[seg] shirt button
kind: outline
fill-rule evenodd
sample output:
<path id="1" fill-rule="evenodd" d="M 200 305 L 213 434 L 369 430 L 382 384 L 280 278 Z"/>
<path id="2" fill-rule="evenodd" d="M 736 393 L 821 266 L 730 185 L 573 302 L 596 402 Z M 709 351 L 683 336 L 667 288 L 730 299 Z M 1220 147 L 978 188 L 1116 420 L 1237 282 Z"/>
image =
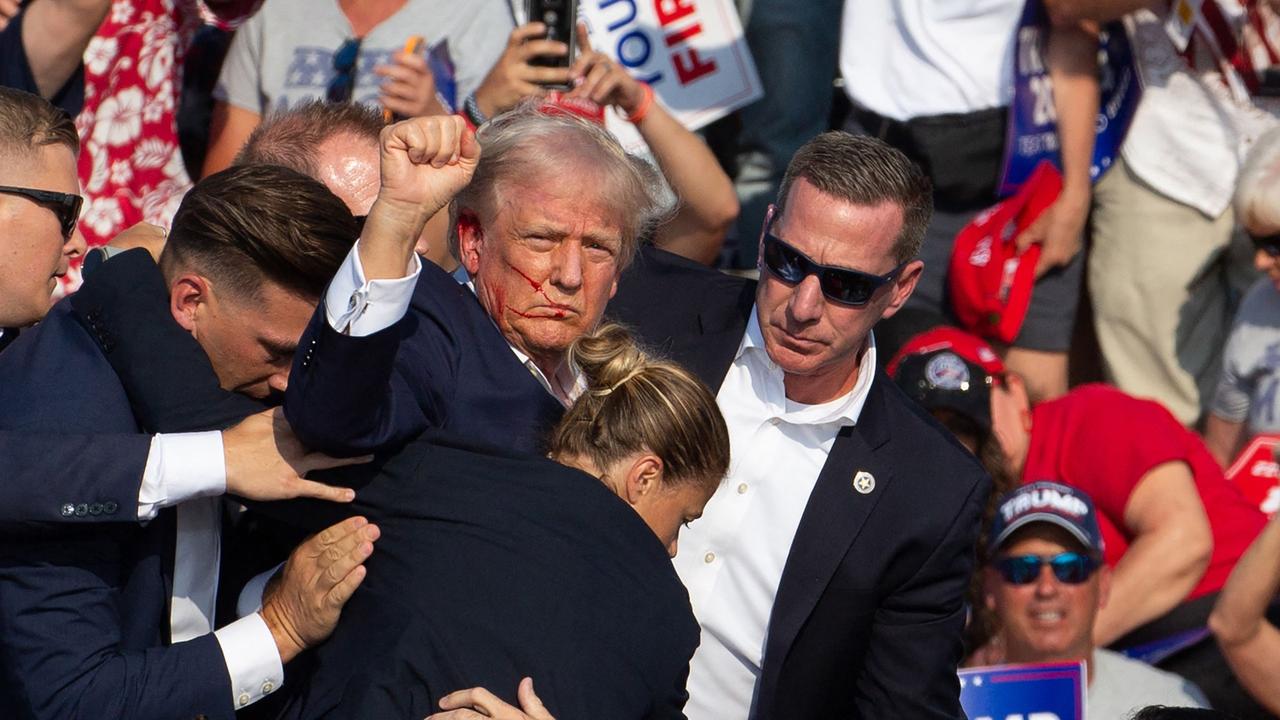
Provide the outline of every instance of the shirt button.
<path id="1" fill-rule="evenodd" d="M 774 417 L 769 420 L 770 425 L 776 427 L 782 422 L 780 418 Z"/>
<path id="2" fill-rule="evenodd" d="M 737 493 L 741 495 L 746 493 L 748 490 L 748 483 L 740 483 L 737 487 Z"/>
<path id="3" fill-rule="evenodd" d="M 266 695 L 271 693 L 275 688 L 274 684 L 268 680 L 261 685 L 261 690 L 262 694 Z"/>
<path id="4" fill-rule="evenodd" d="M 251 699 L 250 695 L 246 692 L 242 692 L 239 696 L 237 700 L 239 706 L 243 707 L 248 705 Z"/>
<path id="5" fill-rule="evenodd" d="M 704 557 L 705 564 L 709 564 L 713 563 L 716 558 L 715 552 L 707 552 Z"/>

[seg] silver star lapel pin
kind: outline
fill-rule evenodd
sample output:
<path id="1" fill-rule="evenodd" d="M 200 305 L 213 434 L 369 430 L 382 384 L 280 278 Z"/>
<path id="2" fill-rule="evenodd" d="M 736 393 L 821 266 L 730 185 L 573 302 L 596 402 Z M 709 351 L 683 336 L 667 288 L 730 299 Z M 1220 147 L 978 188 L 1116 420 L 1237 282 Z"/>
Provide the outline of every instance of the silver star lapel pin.
<path id="1" fill-rule="evenodd" d="M 855 475 L 852 483 L 855 490 L 861 494 L 870 494 L 875 488 L 876 482 L 874 476 L 870 473 L 864 470 L 859 470 Z"/>

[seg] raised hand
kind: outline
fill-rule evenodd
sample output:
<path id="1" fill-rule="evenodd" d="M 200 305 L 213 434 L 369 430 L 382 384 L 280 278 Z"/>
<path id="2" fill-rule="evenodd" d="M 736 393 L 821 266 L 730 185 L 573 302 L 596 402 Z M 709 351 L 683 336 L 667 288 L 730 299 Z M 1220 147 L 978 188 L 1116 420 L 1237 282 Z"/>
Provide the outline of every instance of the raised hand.
<path id="1" fill-rule="evenodd" d="M 251 500 L 266 501 L 306 497 L 337 502 L 350 502 L 354 497 L 354 491 L 304 479 L 305 475 L 311 471 L 367 462 L 371 457 L 337 459 L 318 453 L 308 452 L 295 437 L 281 409 L 275 408 L 250 416 L 234 427 L 222 432 L 223 438 L 227 493 Z"/>
<path id="2" fill-rule="evenodd" d="M 546 84 L 567 84 L 570 74 L 568 68 L 531 65 L 530 60 L 540 57 L 561 57 L 568 54 L 568 46 L 562 42 L 544 39 L 548 29 L 542 22 L 531 22 L 514 29 L 503 53 L 475 93 L 477 105 L 485 117 L 491 117 L 513 107 L 526 97 L 541 97 L 547 93 Z"/>
<path id="3" fill-rule="evenodd" d="M 367 574 L 363 564 L 373 551 L 373 544 L 380 535 L 379 529 L 362 517 L 353 517 L 328 528 L 305 541 L 293 552 L 280 573 L 267 584 L 261 614 L 275 641 L 282 663 L 287 663 L 298 654 L 328 638 L 336 625 L 342 609 Z"/>
<path id="4" fill-rule="evenodd" d="M 588 99 L 600 105 L 614 105 L 626 116 L 632 115 L 645 100 L 644 86 L 619 65 L 603 54 L 592 49 L 585 24 L 579 22 L 577 33 L 578 54 L 569 72 L 575 87 L 568 95 Z"/>
<path id="5" fill-rule="evenodd" d="M 421 54 L 398 52 L 392 56 L 392 62 L 376 67 L 373 72 L 383 78 L 379 93 L 379 101 L 385 109 L 401 117 L 413 117 L 427 115 L 443 115 L 447 112 L 437 98 L 435 80 L 426 60 Z"/>

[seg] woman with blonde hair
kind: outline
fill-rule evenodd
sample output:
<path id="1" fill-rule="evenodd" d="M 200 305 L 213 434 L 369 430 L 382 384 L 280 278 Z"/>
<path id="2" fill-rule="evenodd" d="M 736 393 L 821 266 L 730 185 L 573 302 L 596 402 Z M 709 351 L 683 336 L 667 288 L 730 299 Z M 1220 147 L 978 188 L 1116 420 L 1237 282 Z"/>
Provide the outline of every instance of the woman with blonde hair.
<path id="1" fill-rule="evenodd" d="M 710 390 L 680 366 L 645 356 L 622 327 L 610 324 L 577 341 L 570 353 L 586 388 L 548 438 L 549 458 L 515 454 L 435 434 L 411 443 L 379 466 L 336 474 L 358 490 L 356 502 L 342 511 L 363 514 L 383 530 L 363 585 L 347 605 L 335 634 L 315 654 L 313 672 L 292 690 L 283 718 L 421 718 L 438 709 L 441 698 L 467 688 L 488 687 L 511 701 L 523 678 L 533 677 L 546 711 L 561 719 L 679 717 L 686 697 L 683 681 L 700 633 L 685 591 L 671 565 L 680 526 L 696 519 L 728 469 L 728 432 Z"/>

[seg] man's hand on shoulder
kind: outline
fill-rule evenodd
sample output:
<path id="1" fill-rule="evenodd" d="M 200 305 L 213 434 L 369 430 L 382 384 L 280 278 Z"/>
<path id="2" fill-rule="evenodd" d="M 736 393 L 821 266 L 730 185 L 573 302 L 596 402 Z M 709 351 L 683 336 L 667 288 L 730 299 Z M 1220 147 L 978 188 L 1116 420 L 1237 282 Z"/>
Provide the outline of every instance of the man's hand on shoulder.
<path id="1" fill-rule="evenodd" d="M 518 698 L 521 707 L 517 708 L 503 701 L 484 688 L 472 688 L 451 693 L 440 700 L 440 706 L 444 712 L 431 715 L 425 720 L 480 720 L 484 718 L 495 720 L 555 720 L 535 693 L 532 678 L 526 677 L 521 682 L 518 688 Z"/>
<path id="2" fill-rule="evenodd" d="M 222 432 L 226 470 L 226 493 L 247 499 L 265 501 L 306 497 L 337 502 L 349 502 L 354 499 L 354 490 L 303 479 L 311 471 L 367 462 L 370 456 L 345 459 L 339 459 L 306 450 L 294 435 L 281 409 L 275 408 L 250 416 L 237 425 Z"/>
<path id="3" fill-rule="evenodd" d="M 380 529 L 362 517 L 353 517 L 332 526 L 306 540 L 292 553 L 281 572 L 269 582 L 265 590 L 261 615 L 275 639 L 282 663 L 287 663 L 303 651 L 325 640 L 334 630 L 342 609 L 365 577 L 366 570 L 363 564 L 373 551 L 373 544 L 380 535 Z"/>

